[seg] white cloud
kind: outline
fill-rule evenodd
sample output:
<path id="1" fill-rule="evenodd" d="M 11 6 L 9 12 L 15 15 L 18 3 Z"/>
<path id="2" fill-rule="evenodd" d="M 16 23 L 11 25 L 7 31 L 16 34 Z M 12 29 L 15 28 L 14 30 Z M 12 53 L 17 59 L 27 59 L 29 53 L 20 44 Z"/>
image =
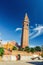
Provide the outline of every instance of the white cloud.
<path id="1" fill-rule="evenodd" d="M 0 43 L 4 44 L 8 44 L 6 43 L 11 41 L 9 40 L 2 40 L 3 41 Z"/>
<path id="2" fill-rule="evenodd" d="M 40 35 L 43 34 L 43 26 L 39 24 L 35 24 L 36 27 L 34 29 L 33 26 L 31 27 L 33 32 L 29 34 L 30 38 L 31 39 L 35 38 Z M 16 28 L 17 29 L 14 31 L 18 32 L 16 31 L 21 31 L 23 29 L 21 28 Z"/>
<path id="3" fill-rule="evenodd" d="M 30 45 L 30 47 L 35 47 L 35 45 Z"/>
<path id="4" fill-rule="evenodd" d="M 15 32 L 16 31 L 21 31 L 23 29 L 21 28 L 16 28 Z"/>
<path id="5" fill-rule="evenodd" d="M 33 26 L 30 26 L 30 28 L 33 28 Z"/>
<path id="6" fill-rule="evenodd" d="M 35 24 L 36 28 L 38 25 L 39 24 Z"/>
<path id="7" fill-rule="evenodd" d="M 6 41 L 2 41 L 2 44 L 6 44 L 8 42 Z"/>
<path id="8" fill-rule="evenodd" d="M 39 26 L 38 26 L 32 30 L 35 32 L 32 32 L 30 36 L 32 37 L 29 39 L 32 39 L 42 34 L 43 34 L 43 26 L 41 25 Z M 36 32 L 35 34 L 33 33 Z"/>
<path id="9" fill-rule="evenodd" d="M 8 41 L 2 40 L 1 42 L 0 40 L 1 44 L 7 44 Z"/>
<path id="10" fill-rule="evenodd" d="M 30 38 L 33 34 L 34 35 L 35 32 L 33 32 L 29 34 Z"/>

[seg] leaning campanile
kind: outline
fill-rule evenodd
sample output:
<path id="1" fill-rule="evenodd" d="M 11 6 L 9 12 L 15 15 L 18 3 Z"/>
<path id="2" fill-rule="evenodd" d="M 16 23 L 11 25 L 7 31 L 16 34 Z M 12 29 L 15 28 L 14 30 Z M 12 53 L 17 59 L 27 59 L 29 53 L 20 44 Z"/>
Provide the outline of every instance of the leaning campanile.
<path id="1" fill-rule="evenodd" d="M 24 19 L 22 31 L 21 43 L 21 48 L 26 48 L 24 47 L 28 46 L 29 38 L 29 19 L 27 14 L 26 12 Z"/>

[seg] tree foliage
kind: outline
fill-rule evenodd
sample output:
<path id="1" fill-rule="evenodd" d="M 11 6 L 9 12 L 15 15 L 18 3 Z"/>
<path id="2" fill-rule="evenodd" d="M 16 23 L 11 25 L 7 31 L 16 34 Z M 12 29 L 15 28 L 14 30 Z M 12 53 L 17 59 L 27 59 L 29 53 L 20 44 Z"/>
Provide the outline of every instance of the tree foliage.
<path id="1" fill-rule="evenodd" d="M 41 51 L 41 47 L 40 46 L 36 46 L 35 49 L 35 51 Z"/>
<path id="2" fill-rule="evenodd" d="M 4 48 L 0 47 L 0 56 L 3 56 L 4 52 Z"/>
<path id="3" fill-rule="evenodd" d="M 24 51 L 24 48 L 20 48 L 20 51 Z"/>
<path id="4" fill-rule="evenodd" d="M 13 46 L 12 50 L 17 50 L 17 47 L 15 46 Z"/>
<path id="5" fill-rule="evenodd" d="M 35 51 L 35 49 L 34 48 L 30 48 L 30 52 L 34 53 Z"/>
<path id="6" fill-rule="evenodd" d="M 25 47 L 24 51 L 29 52 L 30 50 L 31 49 L 27 46 L 28 47 Z"/>

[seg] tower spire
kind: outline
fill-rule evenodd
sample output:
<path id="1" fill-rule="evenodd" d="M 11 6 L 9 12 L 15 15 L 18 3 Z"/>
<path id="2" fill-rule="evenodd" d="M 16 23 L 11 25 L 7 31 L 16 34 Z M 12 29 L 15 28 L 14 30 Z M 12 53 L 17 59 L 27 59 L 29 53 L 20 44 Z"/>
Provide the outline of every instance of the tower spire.
<path id="1" fill-rule="evenodd" d="M 28 22 L 29 18 L 28 20 L 28 16 L 26 12 L 25 14 L 24 21 L 27 21 Z"/>
<path id="2" fill-rule="evenodd" d="M 25 17 L 23 23 L 22 33 L 21 42 L 21 47 L 24 48 L 27 46 L 28 46 L 28 43 L 29 39 L 28 41 L 29 35 L 28 37 L 29 31 L 29 22 L 28 24 L 29 21 L 27 13 L 26 12 Z"/>

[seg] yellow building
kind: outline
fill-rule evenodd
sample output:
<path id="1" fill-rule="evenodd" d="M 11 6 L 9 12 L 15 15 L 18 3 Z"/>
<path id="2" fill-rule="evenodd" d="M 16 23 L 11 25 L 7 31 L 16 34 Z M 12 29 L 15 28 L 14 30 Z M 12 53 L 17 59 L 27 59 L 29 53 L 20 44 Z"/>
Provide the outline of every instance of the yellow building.
<path id="1" fill-rule="evenodd" d="M 10 42 L 8 42 L 2 46 L 5 48 L 3 49 L 12 50 L 13 46 L 16 46 L 16 42 L 12 41 Z"/>

